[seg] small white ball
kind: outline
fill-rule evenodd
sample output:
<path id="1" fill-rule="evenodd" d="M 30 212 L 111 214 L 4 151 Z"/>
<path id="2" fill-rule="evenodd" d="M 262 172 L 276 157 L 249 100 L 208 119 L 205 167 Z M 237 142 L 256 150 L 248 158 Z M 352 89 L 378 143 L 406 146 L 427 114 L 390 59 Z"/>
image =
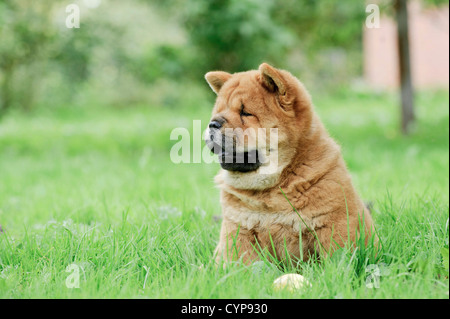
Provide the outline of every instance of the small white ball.
<path id="1" fill-rule="evenodd" d="M 274 281 L 273 285 L 273 289 L 277 291 L 284 289 L 286 289 L 289 291 L 293 292 L 297 290 L 299 290 L 306 287 L 312 287 L 312 286 L 302 275 L 296 274 L 286 274 L 284 275 L 279 277 Z"/>

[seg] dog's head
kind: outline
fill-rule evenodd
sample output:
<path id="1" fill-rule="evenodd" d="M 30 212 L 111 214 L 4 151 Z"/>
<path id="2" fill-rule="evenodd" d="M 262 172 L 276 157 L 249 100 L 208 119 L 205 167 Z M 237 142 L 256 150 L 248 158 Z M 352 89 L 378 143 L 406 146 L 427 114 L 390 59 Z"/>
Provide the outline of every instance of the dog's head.
<path id="1" fill-rule="evenodd" d="M 311 102 L 309 94 L 300 82 L 287 71 L 277 69 L 263 62 L 257 70 L 232 74 L 221 71 L 208 72 L 205 76 L 208 83 L 217 96 L 211 119 L 205 137 L 206 143 L 211 150 L 219 156 L 219 160 L 223 169 L 236 178 L 258 174 L 268 175 L 279 174 L 284 167 L 289 164 L 296 152 L 302 138 L 309 133 L 312 115 Z"/>

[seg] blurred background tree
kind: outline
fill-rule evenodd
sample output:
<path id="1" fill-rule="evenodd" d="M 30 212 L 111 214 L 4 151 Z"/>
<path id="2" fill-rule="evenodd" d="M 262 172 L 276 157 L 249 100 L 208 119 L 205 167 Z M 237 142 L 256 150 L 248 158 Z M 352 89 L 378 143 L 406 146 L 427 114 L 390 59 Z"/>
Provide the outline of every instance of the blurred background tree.
<path id="1" fill-rule="evenodd" d="M 410 51 L 410 43 L 409 39 L 410 35 L 409 28 L 409 24 L 407 0 L 393 0 L 393 6 L 395 9 L 395 14 L 397 25 L 397 33 L 399 64 L 400 83 L 401 107 L 401 128 L 403 133 L 406 134 L 410 133 L 414 124 L 416 118 L 414 108 L 414 91 L 412 81 L 412 77 Z M 438 5 L 448 3 L 446 0 L 427 0 L 424 2 L 428 5 Z"/>
<path id="2" fill-rule="evenodd" d="M 5 111 L 20 101 L 25 108 L 30 108 L 32 103 L 36 82 L 34 78 L 41 74 L 38 70 L 47 59 L 51 58 L 50 48 L 50 44 L 54 41 L 56 33 L 52 28 L 50 21 L 51 5 L 51 1 L 15 1 L 5 0 L 0 3 L 0 69 L 2 74 L 1 91 L 2 97 L 1 106 L 1 110 Z M 24 77 L 19 75 L 20 72 L 27 73 Z M 18 80 L 17 77 L 20 77 L 20 84 Z"/>
<path id="3" fill-rule="evenodd" d="M 12 0 L 1 0 L 0 5 L 0 82 L 1 88 L 0 113 L 13 107 L 29 110 L 43 97 L 38 95 L 46 85 L 57 84 L 52 96 L 61 96 L 56 92 L 63 89 L 62 83 L 70 84 L 73 89 L 88 78 L 88 71 L 89 57 L 94 40 L 86 29 L 79 29 L 75 32 L 70 32 L 55 20 L 56 10 L 63 8 L 64 1 L 46 0 L 39 1 L 25 0 L 16 1 Z M 72 97 L 73 90 L 64 90 L 68 98 Z M 56 76 L 57 81 L 50 80 Z"/>
<path id="4" fill-rule="evenodd" d="M 212 69 L 227 70 L 231 72 L 254 69 L 258 61 L 266 60 L 278 64 L 282 62 L 288 50 L 293 44 L 292 30 L 276 21 L 276 9 L 277 4 L 275 0 L 213 0 L 211 1 L 196 1 L 185 9 L 185 23 L 190 42 L 195 48 L 196 55 L 200 63 L 199 67 L 202 73 Z"/>
<path id="5" fill-rule="evenodd" d="M 90 103 L 121 106 L 139 103 L 176 106 L 183 102 L 183 92 L 189 92 L 200 83 L 204 86 L 203 74 L 209 70 L 220 69 L 232 72 L 254 69 L 263 61 L 288 69 L 313 88 L 330 91 L 347 88 L 362 81 L 362 33 L 366 14 L 364 1 L 342 0 L 203 0 L 188 2 L 177 0 L 131 0 L 124 3 L 117 0 L 84 0 L 72 1 L 81 8 L 81 28 L 69 30 L 65 25 L 67 0 L 0 0 L 0 113 L 12 108 L 30 110 L 35 106 L 64 107 Z M 394 0 L 378 1 L 383 11 L 393 11 Z M 426 0 L 431 5 L 447 2 L 442 0 Z"/>

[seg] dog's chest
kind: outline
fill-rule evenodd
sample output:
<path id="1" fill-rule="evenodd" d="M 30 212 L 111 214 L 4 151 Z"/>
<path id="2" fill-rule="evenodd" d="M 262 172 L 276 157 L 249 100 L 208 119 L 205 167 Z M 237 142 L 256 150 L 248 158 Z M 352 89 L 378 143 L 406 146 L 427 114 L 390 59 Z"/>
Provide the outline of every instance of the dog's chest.
<path id="1" fill-rule="evenodd" d="M 301 228 L 302 232 L 308 229 L 315 229 L 318 225 L 319 220 L 305 216 L 301 212 L 295 211 L 286 199 L 279 196 L 268 194 L 256 196 L 250 196 L 241 193 L 233 194 L 225 191 L 222 195 L 222 211 L 224 219 L 246 229 L 258 232 L 262 232 L 267 231 L 275 227 L 280 227 L 286 231 L 298 234 Z"/>
<path id="2" fill-rule="evenodd" d="M 275 212 L 270 213 L 258 211 L 252 211 L 244 209 L 239 209 L 225 208 L 223 212 L 224 217 L 226 220 L 249 230 L 253 230 L 258 232 L 265 231 L 277 225 L 297 233 L 299 232 L 301 225 L 301 219 L 295 213 Z"/>

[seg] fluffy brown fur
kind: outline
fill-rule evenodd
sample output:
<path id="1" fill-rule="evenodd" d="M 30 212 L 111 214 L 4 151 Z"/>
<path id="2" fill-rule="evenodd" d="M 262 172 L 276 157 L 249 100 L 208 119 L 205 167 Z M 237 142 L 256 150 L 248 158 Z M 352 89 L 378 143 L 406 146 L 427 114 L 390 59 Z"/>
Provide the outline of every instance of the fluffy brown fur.
<path id="1" fill-rule="evenodd" d="M 217 99 L 213 111 L 212 120 L 220 119 L 224 125 L 219 129 L 222 134 L 226 128 L 278 128 L 278 165 L 277 170 L 269 174 L 262 173 L 264 165 L 253 171 L 248 172 L 230 171 L 222 169 L 216 177 L 216 182 L 221 191 L 221 201 L 223 217 L 219 243 L 216 250 L 217 260 L 229 261 L 241 258 L 246 263 L 259 259 L 255 247 L 263 249 L 280 259 L 286 258 L 286 250 L 292 256 L 299 258 L 302 248 L 304 261 L 314 253 L 329 254 L 337 247 L 342 246 L 349 238 L 352 242 L 360 231 L 360 222 L 364 222 L 366 239 L 373 231 L 372 217 L 355 190 L 338 146 L 329 135 L 314 110 L 310 95 L 301 82 L 288 72 L 263 63 L 258 70 L 232 74 L 220 71 L 209 72 L 204 77 L 217 95 Z M 243 106 L 251 116 L 242 117 L 240 113 Z M 236 147 L 245 149 L 245 145 L 237 143 Z M 300 216 L 292 209 L 291 204 L 296 208 Z M 283 190 L 290 202 L 288 202 L 280 189 Z M 301 232 L 301 249 L 299 238 Z"/>

